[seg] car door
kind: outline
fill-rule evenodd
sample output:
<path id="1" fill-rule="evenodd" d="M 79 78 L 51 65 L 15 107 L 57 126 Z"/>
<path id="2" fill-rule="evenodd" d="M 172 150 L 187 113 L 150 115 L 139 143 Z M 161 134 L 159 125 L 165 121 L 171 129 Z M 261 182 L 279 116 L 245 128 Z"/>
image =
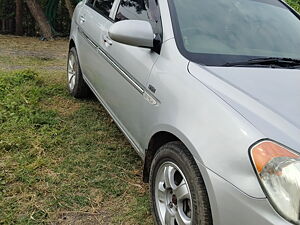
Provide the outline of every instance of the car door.
<path id="1" fill-rule="evenodd" d="M 87 0 L 85 4 L 81 9 L 79 13 L 78 30 L 78 46 L 79 60 L 81 65 L 81 69 L 84 75 L 88 82 L 94 86 L 97 86 L 97 82 L 99 82 L 99 72 L 105 72 L 105 68 L 106 62 L 104 58 L 99 57 L 98 48 L 102 39 L 103 33 L 106 29 L 106 23 L 108 22 L 111 10 L 112 9 L 114 0 Z M 104 68 L 101 70 L 98 68 Z"/>
<path id="2" fill-rule="evenodd" d="M 114 21 L 107 21 L 105 30 L 101 47 L 102 55 L 107 55 L 108 60 L 111 65 L 110 70 L 101 77 L 101 84 L 98 91 L 118 119 L 119 124 L 121 127 L 127 134 L 134 144 L 138 144 L 143 134 L 143 129 L 141 125 L 143 106 L 150 103 L 153 104 L 154 102 L 149 101 L 148 90 L 146 86 L 149 75 L 153 66 L 159 55 L 158 53 L 150 49 L 135 47 L 119 43 L 111 40 L 108 35 L 108 30 L 113 23 L 124 19 L 145 20 L 149 21 L 148 14 L 143 0 L 117 0 L 119 3 L 114 13 Z"/>

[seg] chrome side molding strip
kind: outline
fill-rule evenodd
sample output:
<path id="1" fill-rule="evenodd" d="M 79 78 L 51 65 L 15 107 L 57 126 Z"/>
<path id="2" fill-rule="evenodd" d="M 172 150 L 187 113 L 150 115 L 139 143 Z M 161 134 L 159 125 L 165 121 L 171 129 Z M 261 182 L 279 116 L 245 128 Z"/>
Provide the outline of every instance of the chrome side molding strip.
<path id="1" fill-rule="evenodd" d="M 106 52 L 101 49 L 101 47 L 98 47 L 97 52 L 102 55 L 106 60 L 109 63 L 122 75 L 124 79 L 128 81 L 140 94 L 142 94 L 144 93 L 144 89 L 132 78 L 131 77 L 128 72 L 125 72 L 125 70 L 121 68 L 118 64 L 113 61 L 110 56 L 108 56 Z"/>

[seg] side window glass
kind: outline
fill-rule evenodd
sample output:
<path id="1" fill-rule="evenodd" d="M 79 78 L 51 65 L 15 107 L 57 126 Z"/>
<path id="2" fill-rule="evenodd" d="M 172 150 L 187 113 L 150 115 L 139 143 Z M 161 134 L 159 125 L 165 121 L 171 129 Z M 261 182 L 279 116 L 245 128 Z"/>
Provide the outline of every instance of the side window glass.
<path id="1" fill-rule="evenodd" d="M 130 19 L 128 20 L 142 20 L 146 21 L 150 20 L 148 18 L 147 11 L 145 5 L 144 0 L 121 0 L 118 10 L 116 14 L 115 20 L 118 21 Z"/>
<path id="2" fill-rule="evenodd" d="M 110 11 L 112 7 L 114 0 L 95 0 L 94 7 L 94 9 L 104 16 L 109 17 Z"/>

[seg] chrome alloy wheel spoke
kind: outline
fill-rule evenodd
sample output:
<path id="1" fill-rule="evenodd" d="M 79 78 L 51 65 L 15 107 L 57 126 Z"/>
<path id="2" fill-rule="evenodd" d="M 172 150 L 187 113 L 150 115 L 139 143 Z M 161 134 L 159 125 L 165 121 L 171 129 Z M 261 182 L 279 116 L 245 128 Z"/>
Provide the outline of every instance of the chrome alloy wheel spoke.
<path id="1" fill-rule="evenodd" d="M 191 223 L 191 218 L 189 218 L 181 214 L 179 210 L 177 210 L 175 214 L 176 223 L 179 225 L 190 225 Z"/>
<path id="2" fill-rule="evenodd" d="M 69 71 L 69 82 L 70 84 L 73 80 L 73 79 L 75 76 L 76 75 L 74 71 Z"/>
<path id="3" fill-rule="evenodd" d="M 160 182 L 158 186 L 158 195 L 157 195 L 160 202 L 166 203 L 167 199 L 166 198 L 166 189 L 164 187 L 164 182 Z"/>
<path id="4" fill-rule="evenodd" d="M 74 88 L 75 84 L 75 80 L 76 74 L 75 67 L 76 63 L 75 58 L 73 54 L 71 54 L 69 58 L 68 65 L 68 80 L 69 86 L 71 90 Z"/>
<path id="5" fill-rule="evenodd" d="M 168 208 L 165 213 L 164 222 L 165 220 L 165 225 L 173 225 L 177 224 L 175 222 L 175 217 L 174 213 L 172 213 Z"/>
<path id="6" fill-rule="evenodd" d="M 186 199 L 190 199 L 190 192 L 188 187 L 185 181 L 186 180 L 182 180 L 182 181 L 179 186 L 178 186 L 174 189 L 174 193 L 179 201 L 182 201 Z"/>
<path id="7" fill-rule="evenodd" d="M 174 167 L 170 166 L 166 167 L 165 166 L 164 172 L 164 176 L 165 188 L 169 188 L 173 189 L 177 187 L 176 186 L 174 180 L 174 175 L 176 171 L 176 169 Z"/>
<path id="8" fill-rule="evenodd" d="M 73 70 L 74 66 L 74 56 L 72 55 L 70 55 L 69 64 L 68 62 L 69 69 Z"/>

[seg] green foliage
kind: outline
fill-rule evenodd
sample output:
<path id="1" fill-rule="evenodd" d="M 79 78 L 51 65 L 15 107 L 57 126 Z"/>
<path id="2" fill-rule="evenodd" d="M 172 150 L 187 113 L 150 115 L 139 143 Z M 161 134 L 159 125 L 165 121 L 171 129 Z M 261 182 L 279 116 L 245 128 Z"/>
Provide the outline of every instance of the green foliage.
<path id="1" fill-rule="evenodd" d="M 300 0 L 286 0 L 287 3 L 297 11 L 300 12 Z"/>

